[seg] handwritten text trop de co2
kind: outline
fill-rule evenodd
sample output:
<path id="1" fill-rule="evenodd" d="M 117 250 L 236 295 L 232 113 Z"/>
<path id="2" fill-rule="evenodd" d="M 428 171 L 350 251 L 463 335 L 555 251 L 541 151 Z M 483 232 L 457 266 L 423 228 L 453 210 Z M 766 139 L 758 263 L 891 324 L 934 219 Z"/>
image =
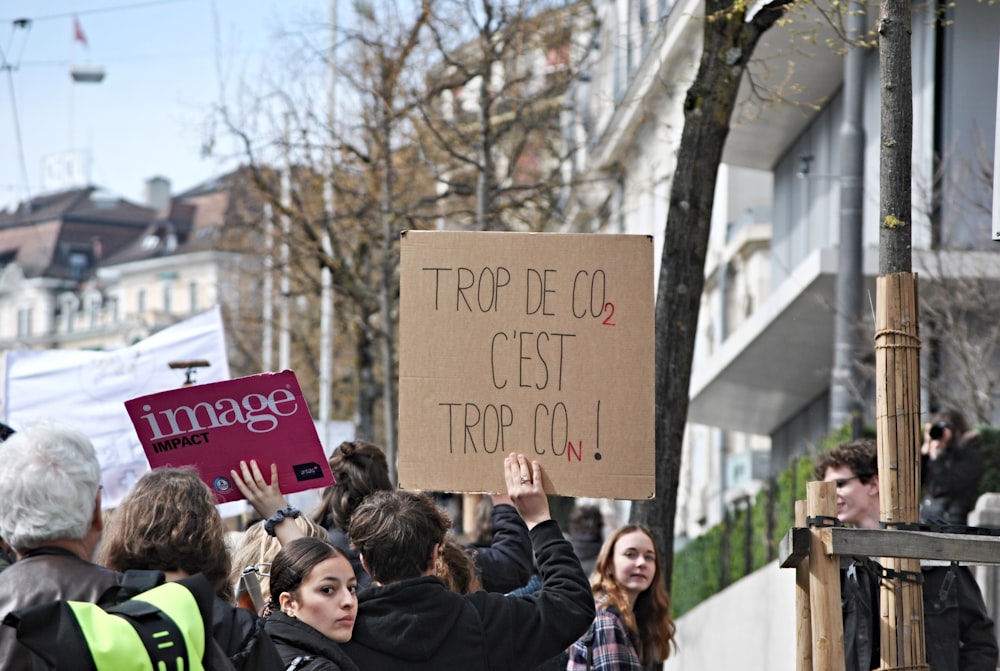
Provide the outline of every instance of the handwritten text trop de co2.
<path id="1" fill-rule="evenodd" d="M 569 408 L 564 400 L 535 403 L 530 417 L 516 417 L 510 395 L 549 391 L 561 392 L 573 385 L 572 365 L 583 365 L 573 357 L 580 334 L 565 329 L 560 332 L 527 328 L 495 331 L 481 349 L 487 359 L 486 366 L 472 367 L 489 375 L 490 384 L 496 391 L 496 398 L 440 402 L 442 420 L 448 422 L 449 453 L 470 454 L 504 452 L 508 449 L 525 449 L 523 445 L 508 446 L 504 440 L 524 432 L 516 428 L 530 422 L 533 449 L 537 455 L 551 454 L 579 462 L 586 451 L 600 460 L 600 400 L 591 408 Z M 576 320 L 605 327 L 616 327 L 614 302 L 610 300 L 607 276 L 603 269 L 580 269 L 570 273 L 549 269 L 525 268 L 521 291 L 511 270 L 504 266 L 480 267 L 423 267 L 422 271 L 433 276 L 433 310 L 437 312 L 517 314 L 551 317 L 568 313 Z"/>

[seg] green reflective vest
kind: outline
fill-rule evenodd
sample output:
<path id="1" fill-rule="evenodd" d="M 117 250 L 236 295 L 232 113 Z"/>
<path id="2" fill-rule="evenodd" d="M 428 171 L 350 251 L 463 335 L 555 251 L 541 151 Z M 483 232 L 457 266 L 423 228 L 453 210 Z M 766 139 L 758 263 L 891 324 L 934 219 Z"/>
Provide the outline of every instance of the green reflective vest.
<path id="1" fill-rule="evenodd" d="M 92 671 L 202 671 L 207 639 L 210 633 L 213 592 L 207 580 L 199 574 L 176 582 L 164 583 L 113 606 L 73 601 L 58 601 L 17 611 L 9 615 L 3 623 L 16 627 L 18 640 L 31 649 L 54 668 Z"/>

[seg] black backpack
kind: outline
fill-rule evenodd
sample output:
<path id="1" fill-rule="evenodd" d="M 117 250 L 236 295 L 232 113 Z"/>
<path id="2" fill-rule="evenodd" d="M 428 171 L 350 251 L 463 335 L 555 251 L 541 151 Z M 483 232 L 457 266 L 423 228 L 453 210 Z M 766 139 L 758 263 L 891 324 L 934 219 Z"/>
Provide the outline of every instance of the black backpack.
<path id="1" fill-rule="evenodd" d="M 212 635 L 212 612 L 214 593 L 211 585 L 203 575 L 197 574 L 175 582 L 164 582 L 163 574 L 157 571 L 126 571 L 122 585 L 110 589 L 95 603 L 61 600 L 9 612 L 2 624 L 16 628 L 18 640 L 46 662 L 50 669 L 82 671 L 204 671 L 207 651 L 215 644 Z"/>

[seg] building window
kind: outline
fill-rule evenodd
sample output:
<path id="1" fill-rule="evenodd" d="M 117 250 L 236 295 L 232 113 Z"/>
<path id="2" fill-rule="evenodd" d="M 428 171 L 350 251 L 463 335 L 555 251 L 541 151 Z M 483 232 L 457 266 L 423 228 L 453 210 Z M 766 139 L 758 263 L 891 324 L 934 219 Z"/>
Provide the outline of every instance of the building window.
<path id="1" fill-rule="evenodd" d="M 197 282 L 189 282 L 189 298 L 190 312 L 193 313 L 199 311 L 198 290 L 198 286 Z"/>
<path id="2" fill-rule="evenodd" d="M 89 299 L 88 312 L 89 328 L 94 329 L 98 328 L 100 320 L 101 304 L 100 296 L 94 296 Z"/>
<path id="3" fill-rule="evenodd" d="M 23 307 L 18 309 L 17 318 L 17 333 L 19 337 L 30 337 L 32 334 L 33 311 L 31 307 Z"/>
<path id="4" fill-rule="evenodd" d="M 74 251 L 69 254 L 67 259 L 72 279 L 78 282 L 83 276 L 84 272 L 87 268 L 89 264 L 89 257 L 86 253 L 78 251 Z"/>
<path id="5" fill-rule="evenodd" d="M 145 289 L 139 289 L 137 293 L 137 310 L 140 314 L 146 312 L 147 308 L 147 297 Z"/>
<path id="6" fill-rule="evenodd" d="M 73 294 L 68 292 L 61 295 L 59 299 L 61 318 L 61 328 L 64 333 L 74 333 L 78 307 L 78 298 Z"/>
<path id="7" fill-rule="evenodd" d="M 570 46 L 567 42 L 559 45 L 549 47 L 546 52 L 545 74 L 547 82 L 551 83 L 568 70 L 569 64 Z"/>
<path id="8" fill-rule="evenodd" d="M 163 286 L 163 311 L 168 314 L 172 312 L 172 287 L 168 284 Z"/>

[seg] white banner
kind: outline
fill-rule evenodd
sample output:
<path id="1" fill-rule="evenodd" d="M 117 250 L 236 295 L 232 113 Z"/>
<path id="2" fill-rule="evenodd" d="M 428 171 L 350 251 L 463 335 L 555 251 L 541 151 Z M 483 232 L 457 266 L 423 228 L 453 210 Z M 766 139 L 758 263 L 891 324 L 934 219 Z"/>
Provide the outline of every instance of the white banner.
<path id="1" fill-rule="evenodd" d="M 216 382 L 230 379 L 224 332 L 220 309 L 216 308 L 167 328 L 130 347 L 109 351 L 53 350 L 20 350 L 5 352 L 3 422 L 18 430 L 35 420 L 46 419 L 58 421 L 79 429 L 92 440 L 103 468 L 104 507 L 114 507 L 149 466 L 124 405 L 127 399 L 182 386 L 186 370 L 169 368 L 168 363 L 178 361 L 207 360 L 210 366 L 196 369 L 194 377 L 196 383 Z"/>

